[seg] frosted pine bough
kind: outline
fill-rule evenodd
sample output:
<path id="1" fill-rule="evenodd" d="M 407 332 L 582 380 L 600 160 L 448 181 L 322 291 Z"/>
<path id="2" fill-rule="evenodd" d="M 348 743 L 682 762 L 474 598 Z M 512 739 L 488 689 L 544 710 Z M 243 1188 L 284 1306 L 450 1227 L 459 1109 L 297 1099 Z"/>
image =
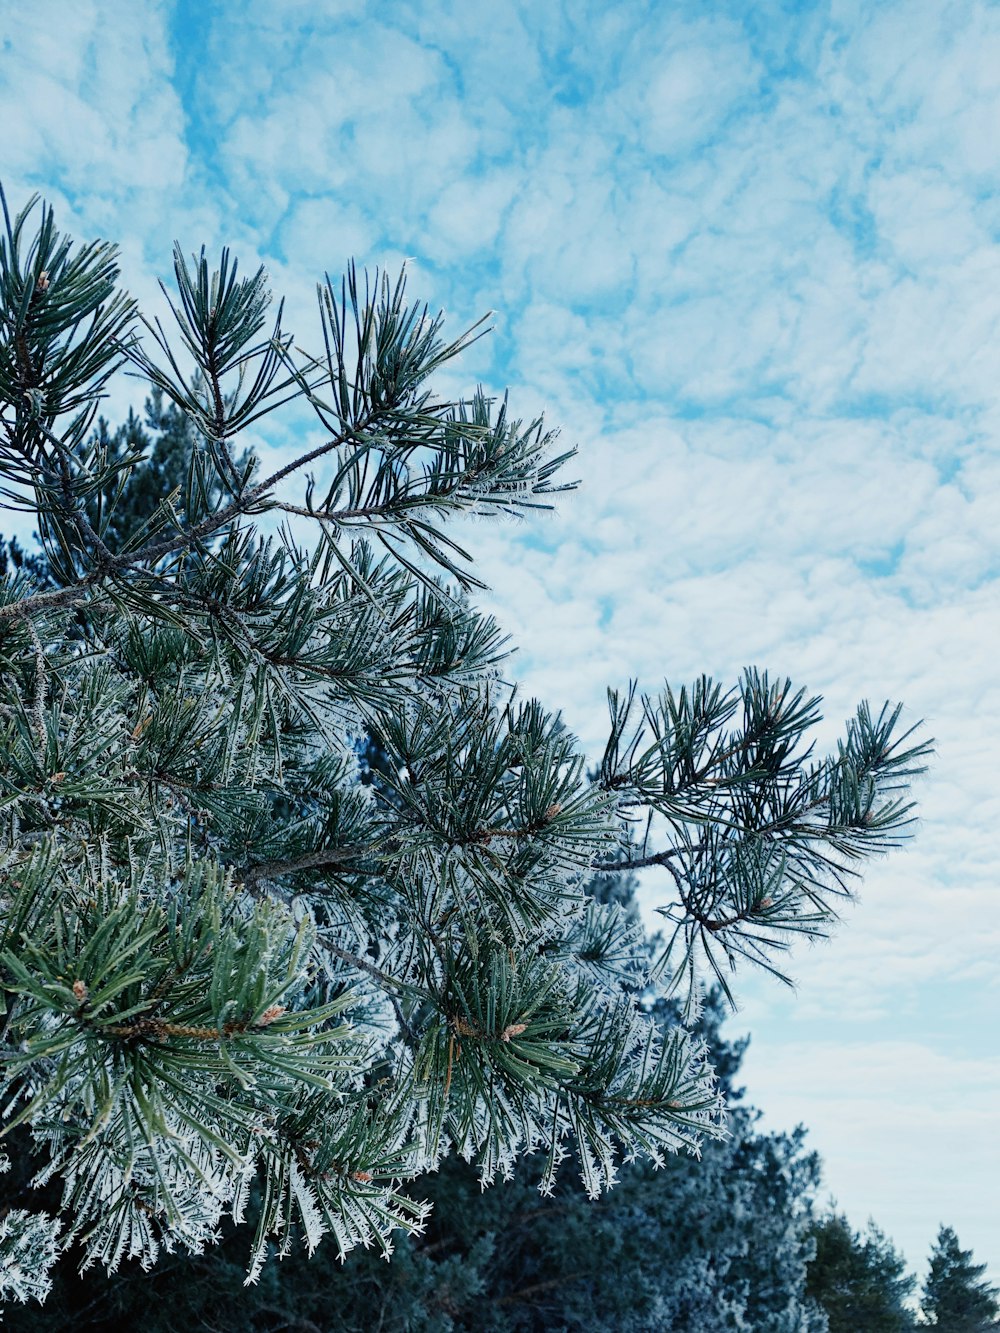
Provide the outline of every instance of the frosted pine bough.
<path id="1" fill-rule="evenodd" d="M 394 1229 L 418 1228 L 425 1211 L 405 1183 L 453 1150 L 477 1161 L 487 1183 L 529 1151 L 545 1154 L 543 1189 L 572 1150 L 589 1194 L 610 1186 L 622 1158 L 692 1149 L 725 1122 L 707 1055 L 681 1024 L 664 1032 L 643 1010 L 644 996 L 677 993 L 689 1018 L 705 978 L 728 984 L 740 959 L 771 969 L 795 934 L 823 935 L 865 855 L 886 851 L 909 830 L 908 784 L 927 754 L 889 709 L 860 708 L 835 756 L 814 761 L 805 739 L 819 702 L 751 670 L 728 692 L 704 679 L 676 694 L 610 693 L 610 741 L 594 781 L 560 720 L 503 683 L 506 639 L 468 600 L 477 585 L 469 557 L 447 533 L 453 514 L 520 515 L 562 488 L 553 436 L 478 393 L 465 402 L 440 402 L 429 380 L 481 331 L 445 343 L 440 318 L 407 301 L 403 283 L 356 275 L 319 286 L 318 353 L 265 322 L 270 299 L 263 271 L 246 280 L 224 251 L 218 272 L 175 251 L 174 327 L 145 323 L 119 287 L 114 248 L 100 243 L 73 252 L 46 209 L 29 204 L 0 243 L 0 447 L 4 505 L 35 513 L 48 581 L 17 571 L 0 584 L 0 954 L 4 1134 L 30 1166 L 22 1207 L 2 1221 L 0 1283 L 15 1298 L 40 1295 L 57 1250 L 77 1245 L 85 1263 L 154 1262 L 161 1247 L 209 1245 L 225 1215 L 258 1217 L 247 1260 L 253 1280 L 271 1247 L 376 1244 L 388 1254 Z M 111 518 L 142 453 L 112 458 L 92 430 L 107 379 L 126 366 L 163 391 L 198 431 L 186 479 L 142 530 L 118 539 Z M 623 911 L 586 895 L 595 869 L 658 866 L 668 930 L 658 957 Z M 325 433 L 322 443 L 267 477 L 243 451 L 242 432 L 295 398 L 310 404 Z M 370 786 L 359 782 L 358 746 L 370 735 L 386 760 Z M 278 525 L 287 514 L 311 522 L 308 548 Z M 58 1182 L 52 1215 L 31 1205 Z"/>

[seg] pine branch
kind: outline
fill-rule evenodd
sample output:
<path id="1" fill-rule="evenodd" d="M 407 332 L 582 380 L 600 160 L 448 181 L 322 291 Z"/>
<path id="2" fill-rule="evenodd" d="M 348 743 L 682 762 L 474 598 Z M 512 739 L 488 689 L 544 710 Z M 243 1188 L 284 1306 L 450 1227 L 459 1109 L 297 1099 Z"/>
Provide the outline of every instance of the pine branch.
<path id="1" fill-rule="evenodd" d="M 548 503 L 566 459 L 541 421 L 519 422 L 480 391 L 456 402 L 435 399 L 428 380 L 482 332 L 481 323 L 448 344 L 439 317 L 405 298 L 405 283 L 357 273 L 319 287 L 321 353 L 303 355 L 268 313 L 267 278 L 174 251 L 173 332 L 145 321 L 145 349 L 110 246 L 71 251 L 44 207 L 35 234 L 5 207 L 0 260 L 0 500 L 36 514 L 45 569 L 15 571 L 0 583 L 0 1075 L 8 1134 L 23 1125 L 40 1181 L 62 1186 L 58 1219 L 19 1218 L 9 1244 L 46 1267 L 59 1244 L 80 1244 L 86 1263 L 154 1262 L 162 1246 L 211 1244 L 225 1215 L 242 1220 L 253 1180 L 261 1202 L 248 1279 L 255 1281 L 269 1248 L 374 1245 L 387 1254 L 394 1229 L 418 1229 L 425 1213 L 398 1186 L 454 1150 L 478 1161 L 484 1182 L 510 1173 L 522 1153 L 542 1152 L 545 1191 L 574 1143 L 587 1193 L 610 1188 L 622 1157 L 662 1157 L 723 1133 L 721 1093 L 689 1025 L 701 982 L 749 962 L 769 969 L 794 934 L 823 935 L 866 858 L 890 849 L 911 831 L 910 787 L 928 747 L 899 730 L 899 709 L 859 710 L 834 756 L 814 762 L 808 737 L 820 702 L 751 670 L 728 692 L 704 678 L 677 693 L 610 695 L 611 732 L 596 782 L 560 717 L 521 699 L 499 675 L 509 647 L 495 623 L 468 605 L 472 559 L 444 529 L 454 513 L 507 516 Z M 235 453 L 240 433 L 294 398 L 310 405 L 324 438 L 259 479 L 252 456 Z M 669 873 L 666 948 L 656 961 L 633 912 L 588 895 L 592 879 L 659 866 Z M 153 385 L 152 440 L 134 421 L 112 434 L 96 415 L 105 384 L 124 359 Z M 258 534 L 266 513 L 314 518 L 314 544 Z M 676 989 L 689 1003 L 674 1026 L 652 1022 L 639 997 Z M 637 817 L 648 825 L 640 846 L 629 835 Z"/>

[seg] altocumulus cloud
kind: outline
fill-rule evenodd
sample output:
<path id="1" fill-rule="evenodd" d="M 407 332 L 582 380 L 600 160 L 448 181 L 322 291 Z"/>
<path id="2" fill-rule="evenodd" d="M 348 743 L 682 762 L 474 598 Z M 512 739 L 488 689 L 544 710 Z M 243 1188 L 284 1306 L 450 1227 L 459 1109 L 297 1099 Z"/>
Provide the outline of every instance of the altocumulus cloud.
<path id="1" fill-rule="evenodd" d="M 350 258 L 394 264 L 410 256 L 414 290 L 447 308 L 456 327 L 496 307 L 496 333 L 470 350 L 451 387 L 509 385 L 526 415 L 543 410 L 580 446 L 584 488 L 553 517 L 517 532 L 483 526 L 474 534 L 496 611 L 523 649 L 517 673 L 598 750 L 605 683 L 684 681 L 704 671 L 730 681 L 747 662 L 785 673 L 827 698 L 827 743 L 860 697 L 901 699 L 937 736 L 939 755 L 921 793 L 922 824 L 913 848 L 874 871 L 834 946 L 798 953 L 799 996 L 747 982 L 743 1018 L 757 1037 L 747 1065 L 750 1090 L 778 1124 L 805 1120 L 828 1163 L 828 1184 L 858 1224 L 871 1212 L 918 1265 L 943 1219 L 984 1257 L 1000 1262 L 1000 1225 L 983 1192 L 996 1158 L 991 1121 L 1000 1086 L 995 1040 L 1000 933 L 995 886 L 1000 695 L 995 668 L 999 565 L 1000 173 L 1000 9 L 984 3 L 698 4 L 493 4 L 482 11 L 440 3 L 48 3 L 0 15 L 4 177 L 11 198 L 41 188 L 76 235 L 119 238 L 131 287 L 154 310 L 173 235 L 189 246 L 232 244 L 247 268 L 264 260 L 309 346 L 313 281 Z"/>

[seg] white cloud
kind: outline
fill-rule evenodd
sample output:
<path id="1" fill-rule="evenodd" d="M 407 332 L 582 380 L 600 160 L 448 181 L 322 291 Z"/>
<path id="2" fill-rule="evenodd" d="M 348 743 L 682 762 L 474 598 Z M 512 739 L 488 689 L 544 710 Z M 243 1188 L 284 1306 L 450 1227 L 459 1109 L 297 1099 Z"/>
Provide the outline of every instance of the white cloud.
<path id="1" fill-rule="evenodd" d="M 166 38 L 164 5 L 97 4 L 92 2 L 5 12 L 0 18 L 0 39 L 4 46 L 4 87 L 2 92 L 6 123 L 14 127 L 5 148 L 5 175 L 9 185 L 45 184 L 48 193 L 92 195 L 118 201 L 151 188 L 177 189 L 183 178 L 186 157 L 181 135 L 184 114 L 170 80 L 172 65 Z M 91 204 L 94 214 L 109 213 Z"/>
<path id="2" fill-rule="evenodd" d="M 995 1098 L 1000 1066 L 995 1056 L 963 1056 L 916 1042 L 858 1040 L 852 1043 L 812 1042 L 752 1042 L 743 1070 L 751 1099 L 766 1087 L 765 1126 L 788 1129 L 803 1121 L 809 1126 L 809 1145 L 822 1152 L 826 1187 L 859 1228 L 870 1215 L 885 1228 L 885 1217 L 893 1217 L 891 1237 L 913 1268 L 922 1273 L 940 1223 L 955 1225 L 964 1244 L 975 1247 L 981 1261 L 995 1254 L 1000 1235 L 991 1183 L 1000 1177 L 1000 1153 L 995 1134 Z M 962 1221 L 955 1221 L 956 1199 L 961 1199 Z"/>
<path id="3" fill-rule="evenodd" d="M 681 157 L 718 132 L 736 105 L 756 92 L 761 72 L 752 58 L 741 24 L 715 17 L 691 24 L 675 23 L 661 29 L 662 49 L 654 36 L 642 52 L 643 79 L 635 81 L 637 108 L 637 131 L 646 152 Z"/>
<path id="4" fill-rule="evenodd" d="M 363 261 L 374 248 L 373 225 L 358 206 L 329 198 L 300 200 L 291 206 L 280 228 L 280 245 L 287 263 L 299 274 L 312 274 L 320 281 L 322 274 L 329 271 L 332 275 L 341 273 L 352 258 Z"/>

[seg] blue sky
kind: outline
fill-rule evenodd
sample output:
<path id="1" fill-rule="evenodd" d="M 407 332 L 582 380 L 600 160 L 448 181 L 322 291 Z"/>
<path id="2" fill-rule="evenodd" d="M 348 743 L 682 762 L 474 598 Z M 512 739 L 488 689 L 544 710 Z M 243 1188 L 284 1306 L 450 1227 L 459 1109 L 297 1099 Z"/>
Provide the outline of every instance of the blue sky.
<path id="1" fill-rule="evenodd" d="M 509 388 L 519 414 L 545 413 L 580 450 L 581 490 L 535 526 L 472 528 L 494 608 L 521 647 L 518 675 L 598 750 L 606 684 L 683 682 L 704 671 L 727 681 L 753 662 L 827 697 L 827 744 L 860 698 L 897 699 L 937 737 L 938 757 L 920 792 L 922 825 L 911 849 L 875 868 L 833 944 L 795 955 L 796 995 L 749 978 L 736 1024 L 754 1034 L 746 1068 L 749 1091 L 776 1127 L 805 1122 L 827 1165 L 827 1186 L 858 1225 L 871 1213 L 919 1270 L 940 1221 L 1000 1270 L 999 1028 L 1000 939 L 995 840 L 1000 817 L 1000 685 L 997 674 L 1000 550 L 1000 79 L 1000 7 L 982 3 L 548 3 L 193 3 L 44 2 L 0 10 L 0 102 L 5 130 L 0 172 L 12 202 L 40 188 L 76 236 L 118 239 L 128 286 L 154 312 L 175 236 L 187 247 L 231 245 L 247 268 L 264 261 L 306 347 L 315 336 L 313 282 L 348 260 L 410 265 L 412 288 L 460 327 L 492 308 L 496 329 L 451 372 L 445 389 Z M 257 447 L 280 450 L 310 425 L 294 418 Z M 118 411 L 142 392 L 123 383 L 112 404 Z"/>

